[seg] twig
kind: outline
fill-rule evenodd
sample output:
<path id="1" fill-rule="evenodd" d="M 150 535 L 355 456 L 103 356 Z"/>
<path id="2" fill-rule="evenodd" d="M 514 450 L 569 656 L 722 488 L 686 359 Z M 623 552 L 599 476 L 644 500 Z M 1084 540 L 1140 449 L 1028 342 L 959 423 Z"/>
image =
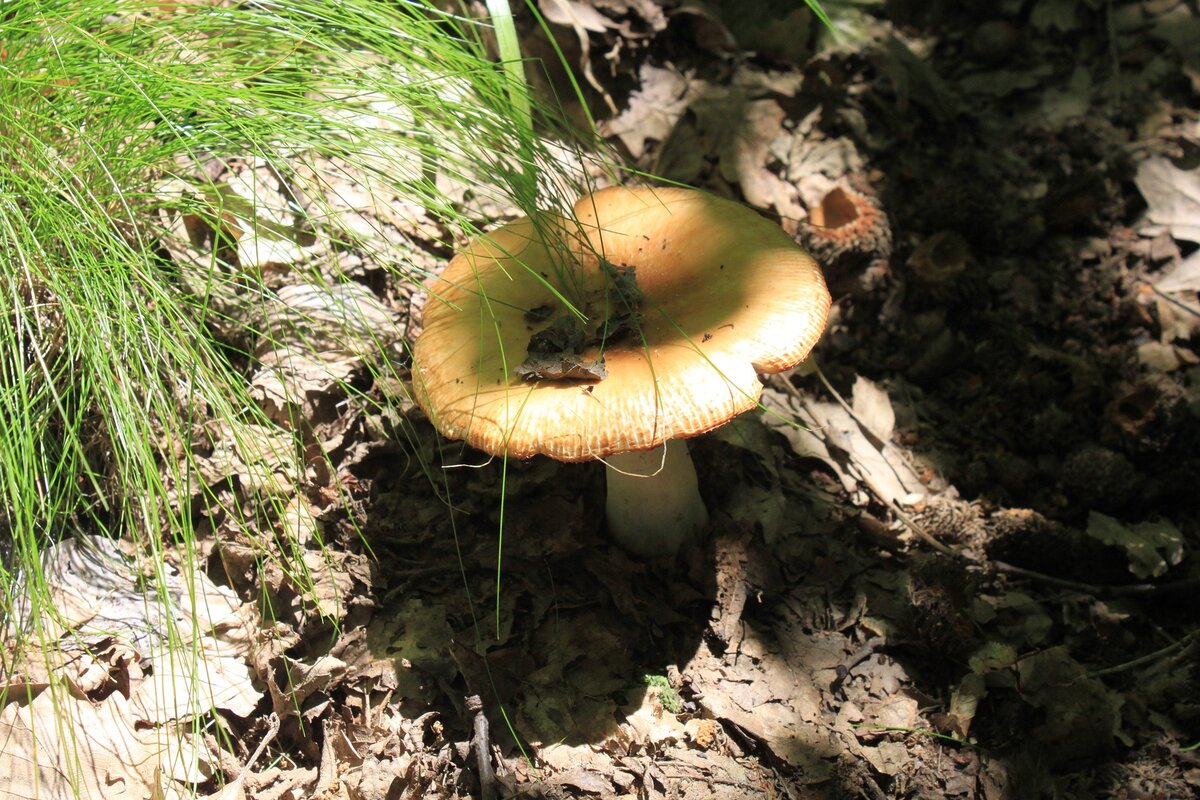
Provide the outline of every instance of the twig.
<path id="1" fill-rule="evenodd" d="M 971 560 L 969 556 L 937 540 L 905 512 L 894 501 L 887 498 L 873 483 L 868 476 L 864 476 L 863 480 L 879 500 L 885 504 L 904 524 L 911 531 L 931 547 L 944 555 L 960 559 Z M 875 435 L 870 428 L 832 385 L 819 366 L 814 362 L 813 367 L 823 386 L 837 402 L 865 432 L 878 441 Z M 787 379 L 782 381 L 794 392 L 798 393 Z"/>
<path id="2" fill-rule="evenodd" d="M 1011 574 L 1086 594 L 1097 595 L 1122 596 L 1173 592 L 1193 589 L 1200 586 L 1200 579 L 1192 578 L 1158 584 L 1145 583 L 1141 584 L 1105 585 L 1092 584 L 1056 577 L 999 561 L 989 561 L 988 564 L 1000 572 Z"/>
<path id="3" fill-rule="evenodd" d="M 228 787 L 240 787 L 244 790 L 255 788 L 263 778 L 253 771 L 253 767 L 267 747 L 276 737 L 280 729 L 280 719 L 277 713 L 273 712 L 267 717 L 268 729 L 255 750 L 244 765 L 240 764 L 222 748 L 215 747 L 219 755 L 221 767 L 229 779 L 221 796 L 226 796 L 226 792 L 235 792 Z M 237 796 L 231 793 L 227 796 Z"/>
<path id="4" fill-rule="evenodd" d="M 1146 281 L 1140 281 L 1149 286 L 1154 293 L 1165 301 L 1177 306 L 1186 312 L 1192 315 L 1200 317 L 1200 310 L 1189 304 L 1158 289 L 1157 286 Z"/>
<path id="5" fill-rule="evenodd" d="M 869 478 L 864 477 L 863 481 L 879 501 L 886 505 L 909 530 L 933 549 L 945 555 L 963 560 L 982 568 L 992 567 L 997 571 L 1015 575 L 1051 585 L 1093 595 L 1126 596 L 1173 592 L 1193 589 L 1200 586 L 1200 577 L 1158 584 L 1095 585 L 1056 577 L 999 561 L 975 558 L 962 551 L 938 541 L 893 501 L 887 499 L 873 485 Z M 824 387 L 838 403 L 866 432 L 870 430 L 831 384 L 819 367 L 814 365 L 816 373 Z M 786 377 L 773 375 L 772 385 L 782 388 L 788 395 L 797 400 L 803 400 L 803 395 Z"/>
<path id="6" fill-rule="evenodd" d="M 258 745 L 256 749 L 247 761 L 244 767 L 244 771 L 250 771 L 255 763 L 259 758 L 269 744 L 274 740 L 280 729 L 280 719 L 277 713 L 273 712 L 267 717 L 268 726 L 268 730 Z"/>
<path id="7" fill-rule="evenodd" d="M 496 795 L 495 784 L 495 774 L 492 767 L 490 758 L 489 727 L 486 716 L 483 712 L 483 704 L 480 695 L 472 695 L 465 698 L 466 710 L 473 715 L 473 732 L 472 745 L 476 752 L 477 768 L 481 791 L 481 800 L 495 800 Z"/>
<path id="8" fill-rule="evenodd" d="M 1182 650 L 1191 645 L 1197 638 L 1200 632 L 1193 631 L 1181 639 L 1165 647 L 1151 653 L 1117 665 L 1087 673 L 1086 677 L 1092 678 L 1119 673 L 1156 661 L 1176 651 Z"/>

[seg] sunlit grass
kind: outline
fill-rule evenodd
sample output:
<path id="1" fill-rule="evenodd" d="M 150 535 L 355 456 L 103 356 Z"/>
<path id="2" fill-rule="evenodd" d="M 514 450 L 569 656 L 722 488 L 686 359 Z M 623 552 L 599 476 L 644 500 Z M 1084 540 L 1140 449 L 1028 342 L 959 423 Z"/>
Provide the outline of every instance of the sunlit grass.
<path id="1" fill-rule="evenodd" d="M 190 569 L 200 515 L 237 515 L 251 537 L 280 519 L 302 474 L 304 419 L 272 420 L 251 395 L 247 379 L 260 353 L 309 343 L 308 326 L 279 314 L 279 303 L 258 265 L 231 255 L 247 241 L 293 244 L 308 236 L 328 241 L 327 254 L 351 250 L 409 282 L 427 278 L 424 268 L 374 234 L 378 219 L 368 207 L 355 215 L 329 202 L 347 177 L 369 185 L 371 197 L 401 197 L 446 231 L 445 249 L 486 221 L 466 209 L 461 195 L 530 213 L 572 201 L 581 189 L 538 134 L 554 125 L 488 54 L 486 25 L 421 2 L 155 3 L 77 0 L 7 3 L 0 25 L 0 399 L 0 605 L 13 647 L 5 650 L 5 674 L 19 673 L 26 645 L 49 648 L 55 607 L 38 559 L 51 541 L 82 532 L 131 541 L 152 587 L 163 584 L 167 562 Z M 235 492 L 244 503 L 225 503 L 233 488 L 203 485 L 196 458 L 214 445 L 209 420 L 223 421 L 244 463 L 263 474 Z M 395 340 L 375 339 L 367 313 L 349 303 L 343 309 L 349 351 L 376 348 L 369 366 L 384 373 L 403 355 Z M 243 173 L 269 169 L 288 187 L 284 209 L 235 193 L 212 176 L 231 164 Z M 262 542 L 261 559 L 274 559 L 300 588 L 314 583 L 300 554 Z M 349 283 L 324 258 L 289 265 L 315 286 Z M 210 236 L 197 259 L 180 261 L 189 231 Z"/>
<path id="2" fill-rule="evenodd" d="M 381 207 L 352 208 L 332 202 L 347 179 L 365 185 L 373 203 L 399 197 L 442 226 L 445 252 L 488 221 L 469 206 L 491 203 L 534 217 L 539 209 L 566 209 L 584 189 L 541 136 L 556 127 L 555 117 L 532 102 L 520 78 L 518 40 L 503 22 L 505 1 L 487 3 L 497 21 L 495 59 L 488 25 L 445 10 L 447 3 L 364 0 L 235 3 L 18 0 L 7 4 L 0 25 L 0 455 L 0 606 L 13 646 L 4 650 L 6 676 L 19 673 L 25 645 L 49 649 L 56 609 L 39 562 L 49 542 L 83 532 L 129 541 L 152 588 L 165 584 L 168 563 L 192 570 L 199 526 L 205 518 L 234 517 L 265 560 L 284 571 L 301 591 L 317 580 L 297 541 L 266 535 L 281 522 L 304 474 L 306 421 L 292 413 L 281 419 L 266 412 L 247 382 L 263 355 L 278 350 L 326 352 L 332 344 L 301 317 L 282 315 L 279 295 L 252 254 L 252 245 L 289 247 L 314 238 L 326 243 L 322 256 L 287 265 L 308 283 L 331 291 L 355 281 L 332 266 L 338 254 L 352 251 L 400 281 L 419 282 L 429 276 L 420 262 L 379 236 Z M 363 356 L 369 367 L 384 374 L 405 357 L 397 342 L 376 329 L 369 311 L 350 303 L 340 310 L 344 336 L 332 345 Z M 208 485 L 197 464 L 202 454 L 230 442 L 251 473 L 249 480 Z M 266 170 L 287 189 L 269 196 L 233 192 L 227 178 Z M 187 648 L 170 628 L 162 633 L 187 658 Z M 275 613 L 264 593 L 262 613 Z"/>

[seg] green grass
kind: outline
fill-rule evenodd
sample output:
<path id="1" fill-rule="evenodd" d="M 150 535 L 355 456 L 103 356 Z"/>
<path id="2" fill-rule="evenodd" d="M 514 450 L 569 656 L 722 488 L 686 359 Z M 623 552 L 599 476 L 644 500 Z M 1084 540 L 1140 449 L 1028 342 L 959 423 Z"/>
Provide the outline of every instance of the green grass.
<path id="1" fill-rule="evenodd" d="M 307 283 L 334 294 L 356 284 L 332 266 L 339 254 L 355 253 L 403 283 L 428 277 L 415 255 L 377 235 L 386 197 L 403 198 L 443 225 L 445 250 L 490 221 L 470 209 L 472 198 L 522 210 L 568 206 L 583 189 L 541 137 L 559 126 L 555 115 L 533 103 L 522 80 L 518 46 L 504 0 L 488 2 L 497 30 L 422 0 L 311 0 L 179 5 L 119 0 L 17 0 L 5 5 L 0 25 L 0 610 L 11 646 L 0 650 L 4 677 L 18 675 L 33 648 L 53 649 L 57 612 L 39 562 L 49 543 L 77 533 L 99 534 L 131 543 L 152 591 L 165 592 L 168 562 L 194 569 L 198 524 L 234 519 L 255 544 L 258 559 L 281 570 L 301 594 L 317 580 L 299 542 L 275 535 L 303 473 L 310 422 L 288 408 L 281 419 L 265 412 L 248 385 L 262 355 L 278 348 L 319 354 L 340 349 L 361 357 L 382 376 L 402 354 L 397 341 L 380 335 L 368 309 L 338 308 L 340 337 L 285 309 L 271 273 L 247 258 L 248 242 L 294 248 L 314 238 L 327 244 L 321 256 L 288 264 L 291 285 Z M 199 468 L 204 455 L 231 443 L 247 474 L 209 484 Z M 234 192 L 225 179 L 250 172 L 249 164 L 289 187 L 283 194 Z M 377 205 L 354 215 L 332 201 L 351 175 Z M 163 640 L 188 655 L 169 625 Z M 362 385 L 343 381 L 338 390 L 353 397 Z M 336 618 L 339 609 L 313 607 Z M 263 614 L 274 613 L 264 593 Z"/>
<path id="2" fill-rule="evenodd" d="M 375 201 L 392 196 L 417 204 L 447 232 L 445 249 L 486 222 L 446 187 L 524 211 L 575 199 L 581 189 L 538 135 L 556 126 L 553 116 L 534 106 L 514 74 L 512 25 L 498 37 L 507 66 L 499 66 L 489 53 L 487 26 L 422 3 L 361 0 L 179 5 L 102 0 L 22 1 L 7 4 L 0 24 L 0 436 L 0 607 L 13 647 L 4 649 L 4 674 L 19 674 L 29 645 L 50 649 L 55 609 L 39 561 L 48 544 L 72 533 L 92 533 L 131 541 L 152 587 L 164 585 L 168 560 L 192 568 L 198 521 L 236 517 L 260 543 L 259 558 L 279 566 L 300 591 L 315 581 L 293 542 L 269 540 L 302 476 L 306 419 L 269 419 L 247 385 L 261 354 L 286 345 L 319 353 L 341 347 L 386 374 L 400 346 L 375 334 L 371 319 L 351 305 L 340 310 L 344 339 L 315 336 L 311 321 L 284 313 L 270 274 L 232 253 L 248 241 L 291 247 L 315 237 L 328 243 L 323 257 L 290 264 L 296 279 L 335 292 L 353 281 L 330 267 L 339 253 L 354 252 L 405 282 L 427 277 L 420 263 L 376 234 L 378 206 L 356 216 L 330 202 L 351 174 Z M 291 188 L 283 208 L 236 192 L 212 177 L 230 163 L 243 174 L 247 164 L 272 172 Z M 228 437 L 251 477 L 206 486 L 197 464 Z M 210 241 L 189 251 L 188 233 Z M 224 421 L 223 434 L 205 428 L 210 419 Z"/>

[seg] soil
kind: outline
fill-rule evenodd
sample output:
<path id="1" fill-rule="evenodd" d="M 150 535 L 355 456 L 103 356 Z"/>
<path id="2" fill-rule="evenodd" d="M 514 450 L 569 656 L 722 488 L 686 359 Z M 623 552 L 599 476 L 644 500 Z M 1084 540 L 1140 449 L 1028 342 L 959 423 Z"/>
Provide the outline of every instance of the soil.
<path id="1" fill-rule="evenodd" d="M 226 762 L 244 764 L 264 737 L 278 760 L 245 773 L 250 797 L 867 798 L 1200 797 L 1200 665 L 1197 625 L 1200 457 L 1200 59 L 1200 14 L 1192 0 L 827 3 L 844 38 L 834 43 L 798 2 L 541 2 L 567 59 L 590 65 L 592 111 L 629 164 L 745 202 L 777 221 L 822 260 L 835 301 L 829 327 L 809 366 L 768 380 L 761 412 L 691 442 L 712 525 L 678 560 L 637 561 L 613 546 L 604 529 L 601 467 L 491 459 L 439 438 L 399 385 L 360 369 L 342 377 L 376 402 L 348 399 L 338 380 L 318 381 L 280 417 L 303 416 L 308 458 L 299 532 L 280 522 L 318 586 L 305 593 L 224 516 L 210 517 L 209 576 L 253 602 L 270 601 L 275 637 L 252 666 L 265 692 L 251 716 L 227 720 Z M 420 327 L 410 290 L 368 263 L 358 282 L 404 319 L 410 340 Z M 435 268 L 447 255 L 434 226 L 405 233 Z M 527 52 L 549 50 L 534 21 L 525 17 Z M 537 80 L 547 93 L 562 75 Z"/>

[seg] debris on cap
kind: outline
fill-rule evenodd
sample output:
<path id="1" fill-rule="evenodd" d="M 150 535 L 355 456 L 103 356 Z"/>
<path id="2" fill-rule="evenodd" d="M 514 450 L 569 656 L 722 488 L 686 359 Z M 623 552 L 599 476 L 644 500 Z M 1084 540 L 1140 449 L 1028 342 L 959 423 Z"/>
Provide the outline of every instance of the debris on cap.
<path id="1" fill-rule="evenodd" d="M 762 388 L 756 373 L 785 371 L 805 358 L 823 331 L 831 301 L 818 264 L 777 226 L 736 202 L 687 189 L 608 188 L 578 200 L 572 219 L 548 213 L 515 221 L 475 240 L 454 258 L 432 288 L 421 335 L 414 348 L 414 395 L 440 432 L 486 452 L 524 458 L 541 453 L 566 462 L 658 447 L 669 439 L 699 435 L 756 406 Z"/>

